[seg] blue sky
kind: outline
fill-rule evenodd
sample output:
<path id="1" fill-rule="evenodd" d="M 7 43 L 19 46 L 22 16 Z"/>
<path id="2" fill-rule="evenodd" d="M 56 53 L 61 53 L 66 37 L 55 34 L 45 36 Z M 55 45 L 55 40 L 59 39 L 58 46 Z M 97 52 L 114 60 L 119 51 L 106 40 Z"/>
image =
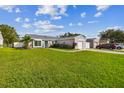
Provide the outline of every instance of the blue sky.
<path id="1" fill-rule="evenodd" d="M 29 5 L 13 6 L 4 6 L 0 5 L 0 24 L 7 24 L 14 27 L 21 36 L 26 34 L 28 33 L 35 34 L 39 34 L 55 36 L 66 32 L 78 33 L 86 35 L 88 37 L 96 37 L 99 33 L 101 31 L 105 30 L 109 28 L 113 28 L 117 29 L 119 28 L 123 29 L 124 19 L 124 6 L 104 6 L 98 5 L 100 6 L 90 5 L 80 5 L 58 6 L 33 6 Z"/>

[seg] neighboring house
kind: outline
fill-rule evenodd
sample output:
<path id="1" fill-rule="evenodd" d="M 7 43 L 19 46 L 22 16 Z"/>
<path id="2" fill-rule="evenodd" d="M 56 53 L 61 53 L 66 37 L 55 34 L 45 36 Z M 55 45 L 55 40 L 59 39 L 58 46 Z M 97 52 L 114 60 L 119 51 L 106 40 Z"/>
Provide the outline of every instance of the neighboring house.
<path id="1" fill-rule="evenodd" d="M 99 45 L 99 38 L 89 38 L 85 41 L 90 43 L 90 48 L 96 48 L 97 45 Z"/>
<path id="2" fill-rule="evenodd" d="M 58 38 L 57 43 L 59 44 L 63 44 L 67 45 L 74 46 L 75 49 L 80 49 L 80 50 L 84 49 L 89 48 L 89 44 L 90 43 L 86 42 L 86 37 L 83 35 L 78 35 L 80 36 L 75 36 L 62 38 Z"/>
<path id="3" fill-rule="evenodd" d="M 99 42 L 99 44 L 106 44 L 110 43 L 110 39 L 104 38 L 105 39 L 100 39 Z"/>
<path id="4" fill-rule="evenodd" d="M 0 47 L 3 47 L 3 37 L 0 31 Z"/>

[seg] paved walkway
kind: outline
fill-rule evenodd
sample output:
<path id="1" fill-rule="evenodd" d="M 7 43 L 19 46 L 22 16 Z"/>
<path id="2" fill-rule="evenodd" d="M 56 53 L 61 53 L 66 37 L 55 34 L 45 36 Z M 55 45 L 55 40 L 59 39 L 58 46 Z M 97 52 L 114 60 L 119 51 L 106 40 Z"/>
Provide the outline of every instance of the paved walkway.
<path id="1" fill-rule="evenodd" d="M 123 54 L 124 56 L 124 52 L 118 52 L 109 50 L 105 50 L 93 49 L 81 50 L 65 50 L 61 49 L 49 48 L 49 49 L 57 51 L 66 52 L 77 52 L 84 51 L 88 51 L 101 52 L 106 53 L 119 54 Z"/>

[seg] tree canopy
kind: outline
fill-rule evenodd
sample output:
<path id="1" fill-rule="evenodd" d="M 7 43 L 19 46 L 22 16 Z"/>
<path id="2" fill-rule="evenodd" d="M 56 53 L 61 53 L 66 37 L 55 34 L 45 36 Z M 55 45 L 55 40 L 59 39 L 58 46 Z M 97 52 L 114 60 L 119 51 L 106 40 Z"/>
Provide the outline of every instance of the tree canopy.
<path id="1" fill-rule="evenodd" d="M 60 35 L 57 37 L 68 37 L 81 35 L 82 34 L 74 33 L 67 32 L 67 33 L 62 34 L 64 35 Z"/>
<path id="2" fill-rule="evenodd" d="M 0 30 L 2 34 L 4 40 L 4 44 L 8 45 L 7 46 L 11 45 L 16 41 L 18 41 L 19 37 L 15 29 L 13 29 L 15 28 L 5 24 L 3 24 L 1 25 L 0 26 Z"/>
<path id="3" fill-rule="evenodd" d="M 102 32 L 100 32 L 100 38 L 103 39 L 110 39 L 110 42 L 113 43 L 124 43 L 124 31 L 120 29 L 110 29 L 106 30 Z"/>

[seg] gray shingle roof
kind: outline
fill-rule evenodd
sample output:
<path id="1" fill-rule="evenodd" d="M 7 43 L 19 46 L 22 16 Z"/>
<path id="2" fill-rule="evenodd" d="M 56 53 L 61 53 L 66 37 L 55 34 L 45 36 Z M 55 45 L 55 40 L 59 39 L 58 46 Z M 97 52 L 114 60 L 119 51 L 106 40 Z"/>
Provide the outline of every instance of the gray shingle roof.
<path id="1" fill-rule="evenodd" d="M 76 37 L 81 36 L 86 37 L 83 35 L 77 35 L 79 36 L 75 36 L 65 37 L 61 37 L 58 39 L 74 39 Z"/>
<path id="2" fill-rule="evenodd" d="M 42 35 L 29 34 L 25 34 L 31 37 L 33 39 L 37 39 L 50 40 L 57 40 L 57 37 L 48 36 Z"/>
<path id="3" fill-rule="evenodd" d="M 58 38 L 56 37 L 48 36 L 42 35 L 30 34 L 25 34 L 31 37 L 33 39 L 37 39 L 50 40 L 54 40 L 67 39 L 73 39 L 78 36 L 65 37 Z M 85 37 L 86 36 L 82 35 L 81 36 Z M 79 36 L 80 36 L 81 35 L 79 35 Z"/>

